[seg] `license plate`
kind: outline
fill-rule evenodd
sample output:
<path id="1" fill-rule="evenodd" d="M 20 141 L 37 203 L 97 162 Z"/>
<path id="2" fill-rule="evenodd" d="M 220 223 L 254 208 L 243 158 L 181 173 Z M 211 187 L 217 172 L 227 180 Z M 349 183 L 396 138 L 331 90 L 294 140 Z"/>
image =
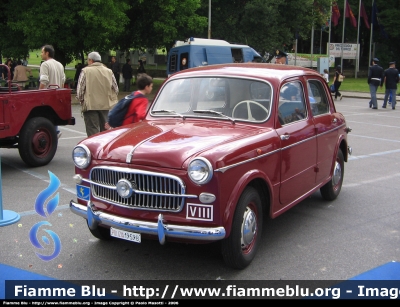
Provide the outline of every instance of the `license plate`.
<path id="1" fill-rule="evenodd" d="M 141 234 L 137 233 L 130 232 L 118 229 L 111 227 L 110 230 L 110 234 L 113 238 L 114 237 L 130 241 L 138 243 L 141 243 Z"/>

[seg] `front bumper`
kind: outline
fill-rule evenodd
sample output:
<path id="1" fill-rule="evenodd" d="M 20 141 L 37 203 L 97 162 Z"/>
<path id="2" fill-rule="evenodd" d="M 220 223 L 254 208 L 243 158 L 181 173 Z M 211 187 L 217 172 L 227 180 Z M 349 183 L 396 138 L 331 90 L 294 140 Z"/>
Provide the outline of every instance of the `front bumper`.
<path id="1" fill-rule="evenodd" d="M 164 224 L 163 215 L 159 213 L 157 222 L 148 222 L 126 218 L 94 210 L 94 206 L 89 200 L 87 206 L 85 206 L 71 200 L 70 204 L 70 208 L 72 212 L 85 218 L 88 222 L 88 227 L 91 229 L 96 229 L 99 224 L 117 228 L 123 230 L 133 232 L 158 236 L 159 241 L 162 245 L 166 242 L 166 238 L 172 238 L 185 239 L 193 241 L 216 241 L 225 238 L 226 233 L 224 227 L 215 227 L 211 228 L 175 225 L 169 224 Z"/>
<path id="2" fill-rule="evenodd" d="M 352 147 L 350 146 L 348 146 L 348 154 L 351 155 L 352 155 Z"/>

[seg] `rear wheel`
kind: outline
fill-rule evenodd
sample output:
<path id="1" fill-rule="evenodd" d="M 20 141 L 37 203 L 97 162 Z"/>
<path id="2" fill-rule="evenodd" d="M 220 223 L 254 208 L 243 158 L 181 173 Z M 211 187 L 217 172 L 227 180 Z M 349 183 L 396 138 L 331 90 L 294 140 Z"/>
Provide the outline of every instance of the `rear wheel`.
<path id="1" fill-rule="evenodd" d="M 49 119 L 41 117 L 35 117 L 28 120 L 24 125 L 19 135 L 18 147 L 21 158 L 27 165 L 35 167 L 47 165 L 53 158 L 56 152 L 58 143 L 55 127 Z"/>
<path id="2" fill-rule="evenodd" d="M 342 151 L 338 148 L 337 158 L 336 156 L 335 164 L 333 169 L 332 176 L 331 180 L 322 187 L 321 187 L 320 191 L 322 196 L 325 200 L 332 200 L 336 199 L 339 194 L 340 193 L 343 181 L 344 171 L 344 159 Z"/>
<path id="3" fill-rule="evenodd" d="M 228 266 L 238 269 L 242 269 L 249 265 L 255 257 L 261 237 L 262 227 L 262 209 L 260 197 L 256 190 L 251 187 L 247 187 L 244 191 L 239 200 L 234 216 L 230 236 L 222 241 L 221 249 L 224 260 Z"/>

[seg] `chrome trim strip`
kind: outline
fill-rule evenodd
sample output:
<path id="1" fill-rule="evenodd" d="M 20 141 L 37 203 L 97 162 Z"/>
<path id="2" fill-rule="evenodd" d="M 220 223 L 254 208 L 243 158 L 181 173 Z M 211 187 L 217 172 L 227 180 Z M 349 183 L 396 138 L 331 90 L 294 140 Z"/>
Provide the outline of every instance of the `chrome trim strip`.
<path id="1" fill-rule="evenodd" d="M 215 169 L 215 172 L 219 172 L 223 173 L 229 169 L 246 163 L 254 161 L 258 159 L 266 157 L 279 151 L 282 151 L 300 144 L 326 134 L 339 129 L 345 125 L 343 124 L 333 129 L 319 134 L 307 139 L 301 141 L 282 148 L 272 151 L 256 157 L 246 160 L 230 165 L 217 169 Z"/>
<path id="2" fill-rule="evenodd" d="M 331 130 L 321 133 L 316 136 L 319 136 L 324 135 L 333 131 L 338 130 L 344 126 L 345 126 L 345 124 L 341 124 L 343 125 L 338 126 Z"/>
<path id="3" fill-rule="evenodd" d="M 163 134 L 164 133 L 160 133 L 153 136 L 144 140 L 143 140 L 134 146 L 128 154 L 127 153 L 126 159 L 126 163 L 131 163 L 131 162 L 133 155 L 133 154 L 137 147 L 138 147 L 144 143 L 148 141 L 150 141 L 155 138 Z M 167 130 L 166 132 L 168 132 Z"/>
<path id="4" fill-rule="evenodd" d="M 257 160 L 258 159 L 271 155 L 277 152 L 282 150 L 283 149 L 278 149 L 261 155 L 247 160 L 223 167 L 215 170 L 215 172 L 220 172 L 224 173 L 225 171 L 229 169 L 246 163 Z"/>
<path id="5" fill-rule="evenodd" d="M 94 210 L 94 206 L 89 200 L 86 206 L 82 205 L 71 200 L 70 203 L 70 210 L 74 213 L 87 219 L 89 228 L 92 229 L 96 229 L 99 224 L 117 228 L 122 230 L 145 234 L 154 235 L 158 237 L 160 244 L 165 244 L 165 238 L 174 238 L 204 241 L 217 241 L 225 238 L 226 234 L 224 227 L 203 227 L 187 226 L 168 224 L 164 224 L 163 215 L 159 214 L 157 221 L 153 222 L 148 222 L 126 218 Z"/>
<path id="6" fill-rule="evenodd" d="M 286 146 L 280 149 L 283 151 L 290 148 L 294 147 L 298 145 L 314 139 L 318 137 L 320 135 L 316 135 L 314 136 L 313 136 L 309 138 L 302 140 L 296 143 L 294 143 L 290 145 Z"/>

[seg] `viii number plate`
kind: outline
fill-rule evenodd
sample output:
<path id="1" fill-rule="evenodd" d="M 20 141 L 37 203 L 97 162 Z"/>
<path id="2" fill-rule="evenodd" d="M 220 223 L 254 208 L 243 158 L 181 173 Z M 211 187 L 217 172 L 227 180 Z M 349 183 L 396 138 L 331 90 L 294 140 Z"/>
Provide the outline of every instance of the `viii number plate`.
<path id="1" fill-rule="evenodd" d="M 130 241 L 138 243 L 141 243 L 141 234 L 137 233 L 130 232 L 118 229 L 111 227 L 110 230 L 110 234 L 113 238 L 114 237 Z"/>

